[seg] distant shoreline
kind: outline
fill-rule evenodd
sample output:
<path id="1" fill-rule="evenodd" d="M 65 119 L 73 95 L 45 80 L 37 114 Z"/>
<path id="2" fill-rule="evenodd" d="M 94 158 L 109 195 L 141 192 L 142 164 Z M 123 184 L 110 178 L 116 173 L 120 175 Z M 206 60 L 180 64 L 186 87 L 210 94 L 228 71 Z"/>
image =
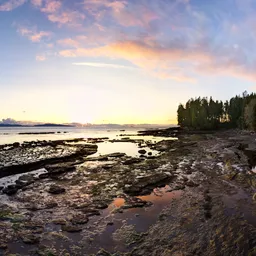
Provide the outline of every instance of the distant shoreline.
<path id="1" fill-rule="evenodd" d="M 71 125 L 53 124 L 44 124 L 32 125 L 28 125 L 12 124 L 0 124 L 0 127 L 76 127 Z"/>
<path id="2" fill-rule="evenodd" d="M 53 128 L 57 127 L 70 128 L 81 128 L 96 129 L 100 128 L 101 129 L 116 129 L 124 131 L 127 129 L 150 129 L 148 130 L 155 129 L 166 129 L 171 127 L 175 127 L 178 125 L 174 124 L 165 125 L 161 124 L 157 125 L 158 124 L 93 124 L 85 125 L 65 124 L 53 124 L 49 123 L 41 124 L 6 124 L 0 123 L 0 127 L 9 128 L 15 127 L 22 128 Z"/>

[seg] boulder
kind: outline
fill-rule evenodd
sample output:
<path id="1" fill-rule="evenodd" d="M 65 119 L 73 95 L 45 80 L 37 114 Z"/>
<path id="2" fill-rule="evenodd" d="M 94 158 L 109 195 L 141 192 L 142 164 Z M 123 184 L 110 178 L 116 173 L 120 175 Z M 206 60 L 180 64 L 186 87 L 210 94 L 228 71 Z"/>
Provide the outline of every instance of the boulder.
<path id="1" fill-rule="evenodd" d="M 19 179 L 14 182 L 17 184 L 17 185 L 22 187 L 32 184 L 35 180 L 34 176 L 30 174 L 26 174 L 28 175 L 24 175 L 20 177 L 19 178 Z"/>
<path id="2" fill-rule="evenodd" d="M 7 187 L 3 189 L 3 193 L 9 195 L 13 195 L 17 193 L 18 189 L 19 188 L 15 185 L 8 185 Z"/>
<path id="3" fill-rule="evenodd" d="M 71 233 L 81 232 L 82 231 L 82 227 L 77 225 L 67 224 L 66 225 L 62 225 L 61 227 L 62 231 L 65 231 Z"/>
<path id="4" fill-rule="evenodd" d="M 66 189 L 57 185 L 51 185 L 51 186 L 48 191 L 49 193 L 54 194 L 60 194 L 65 192 L 66 190 Z"/>
<path id="5" fill-rule="evenodd" d="M 14 148 L 16 148 L 20 146 L 20 143 L 16 142 L 12 144 Z"/>

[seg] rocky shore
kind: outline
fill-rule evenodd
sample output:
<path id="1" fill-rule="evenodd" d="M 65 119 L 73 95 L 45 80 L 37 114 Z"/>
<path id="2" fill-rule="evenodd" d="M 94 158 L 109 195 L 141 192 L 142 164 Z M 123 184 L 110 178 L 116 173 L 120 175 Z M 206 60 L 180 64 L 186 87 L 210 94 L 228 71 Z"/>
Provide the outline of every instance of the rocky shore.
<path id="1" fill-rule="evenodd" d="M 231 130 L 206 134 L 181 134 L 178 140 L 165 140 L 155 143 L 148 141 L 124 139 L 128 143 L 135 143 L 140 151 L 140 157 L 131 157 L 121 152 L 94 157 L 90 156 L 97 151 L 97 144 L 109 139 L 105 138 L 83 140 L 50 142 L 50 141 L 5 145 L 0 148 L 0 255 L 96 255 L 100 256 L 115 255 L 161 255 L 165 256 L 192 255 L 256 255 L 256 173 L 253 168 L 256 163 L 256 134 Z M 161 154 L 153 156 L 143 148 L 144 144 Z M 119 143 L 120 140 L 113 140 L 108 143 Z M 161 131 L 163 137 L 169 137 Z"/>

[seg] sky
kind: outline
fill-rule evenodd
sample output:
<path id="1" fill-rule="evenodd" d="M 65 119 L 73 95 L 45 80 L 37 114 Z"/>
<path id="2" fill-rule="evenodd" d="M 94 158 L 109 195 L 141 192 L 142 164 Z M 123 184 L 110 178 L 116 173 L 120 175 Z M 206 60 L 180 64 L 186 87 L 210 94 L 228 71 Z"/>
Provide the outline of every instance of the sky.
<path id="1" fill-rule="evenodd" d="M 117 123 L 124 124 L 133 123 L 176 124 L 177 108 L 179 103 L 184 103 L 190 98 L 200 96 L 211 96 L 215 99 L 226 100 L 246 90 L 250 92 L 256 91 L 255 83 L 256 79 L 256 0 L 100 0 L 0 0 L 0 118 L 12 118 L 18 120 L 28 120 L 61 123 L 71 122 L 90 123 Z"/>

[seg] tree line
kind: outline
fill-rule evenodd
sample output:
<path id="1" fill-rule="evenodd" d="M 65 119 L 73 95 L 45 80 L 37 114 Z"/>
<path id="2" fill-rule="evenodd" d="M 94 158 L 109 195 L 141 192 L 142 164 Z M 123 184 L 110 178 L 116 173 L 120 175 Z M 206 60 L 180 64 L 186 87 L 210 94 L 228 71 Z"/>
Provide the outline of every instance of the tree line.
<path id="1" fill-rule="evenodd" d="M 178 115 L 178 124 L 182 127 L 190 129 L 201 130 L 208 130 L 222 128 L 235 128 L 252 130 L 256 131 L 256 94 L 254 93 L 249 94 L 245 91 L 241 96 L 239 95 L 232 98 L 228 101 L 224 102 L 205 97 L 203 98 L 199 97 L 194 99 L 193 98 L 187 101 L 185 105 L 180 104 L 177 111 Z"/>

